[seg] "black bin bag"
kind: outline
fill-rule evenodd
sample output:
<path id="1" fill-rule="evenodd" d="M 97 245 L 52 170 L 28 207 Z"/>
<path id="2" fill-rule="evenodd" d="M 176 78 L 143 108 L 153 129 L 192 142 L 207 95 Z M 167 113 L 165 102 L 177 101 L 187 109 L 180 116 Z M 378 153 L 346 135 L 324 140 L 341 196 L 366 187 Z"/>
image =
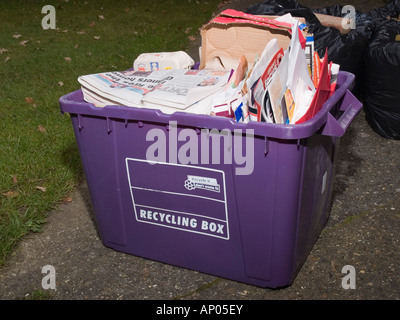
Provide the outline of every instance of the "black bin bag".
<path id="1" fill-rule="evenodd" d="M 323 26 L 313 12 L 342 17 L 346 16 L 342 11 L 343 6 L 339 5 L 318 9 L 311 9 L 304 6 L 294 0 L 271 0 L 254 4 L 247 8 L 246 12 L 250 14 L 261 15 L 275 15 L 279 16 L 288 13 L 295 17 L 301 17 L 305 18 L 307 23 L 309 32 L 314 35 L 314 48 L 322 58 L 327 47 L 329 60 L 340 65 L 340 70 L 351 72 L 356 76 L 355 85 L 352 91 L 360 99 L 362 92 L 363 76 L 362 59 L 374 29 L 374 24 L 368 14 L 356 11 L 355 13 L 356 21 L 356 28 L 351 30 L 346 34 L 342 34 L 337 28 Z"/>
<path id="2" fill-rule="evenodd" d="M 371 19 L 378 20 L 378 19 L 399 18 L 400 10 L 400 0 L 392 0 L 392 1 L 388 3 L 384 6 L 371 10 L 368 14 Z"/>
<path id="3" fill-rule="evenodd" d="M 382 137 L 400 140 L 400 38 L 400 22 L 395 20 L 388 20 L 386 19 L 381 21 L 380 25 L 376 29 L 367 49 L 364 58 L 364 67 L 365 73 L 363 89 L 364 89 L 364 109 L 369 126 Z"/>

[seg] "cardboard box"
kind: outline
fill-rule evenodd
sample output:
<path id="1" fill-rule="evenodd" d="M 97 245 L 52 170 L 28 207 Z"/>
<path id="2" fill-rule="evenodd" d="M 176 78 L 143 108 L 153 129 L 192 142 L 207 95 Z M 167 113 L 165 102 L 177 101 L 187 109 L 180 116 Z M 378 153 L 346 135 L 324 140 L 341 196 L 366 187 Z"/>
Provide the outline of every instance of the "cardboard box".
<path id="1" fill-rule="evenodd" d="M 253 64 L 257 56 L 259 57 L 268 42 L 273 38 L 277 38 L 279 45 L 285 50 L 289 45 L 291 37 L 291 25 L 287 23 L 275 21 L 272 17 L 260 16 L 256 16 L 230 9 L 224 11 L 204 26 L 201 31 L 202 43 L 200 51 L 200 69 L 204 69 L 206 62 L 216 57 L 223 57 L 236 60 L 239 60 L 241 55 L 244 54 L 250 64 Z M 303 22 L 303 18 L 296 18 Z"/>

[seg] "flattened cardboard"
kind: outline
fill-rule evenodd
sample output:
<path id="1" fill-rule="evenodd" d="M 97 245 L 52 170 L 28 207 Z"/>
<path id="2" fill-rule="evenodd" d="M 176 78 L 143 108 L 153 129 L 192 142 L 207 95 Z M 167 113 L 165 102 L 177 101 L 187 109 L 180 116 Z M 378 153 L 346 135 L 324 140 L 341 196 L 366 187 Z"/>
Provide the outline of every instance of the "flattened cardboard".
<path id="1" fill-rule="evenodd" d="M 226 10 L 202 28 L 201 33 L 202 41 L 200 63 L 200 69 L 204 69 L 206 62 L 216 57 L 225 57 L 231 59 L 239 60 L 241 55 L 245 55 L 251 66 L 261 54 L 266 45 L 271 39 L 276 38 L 279 46 L 286 50 L 290 43 L 291 35 L 291 26 L 286 23 L 281 23 L 265 16 L 254 16 L 233 10 Z"/>

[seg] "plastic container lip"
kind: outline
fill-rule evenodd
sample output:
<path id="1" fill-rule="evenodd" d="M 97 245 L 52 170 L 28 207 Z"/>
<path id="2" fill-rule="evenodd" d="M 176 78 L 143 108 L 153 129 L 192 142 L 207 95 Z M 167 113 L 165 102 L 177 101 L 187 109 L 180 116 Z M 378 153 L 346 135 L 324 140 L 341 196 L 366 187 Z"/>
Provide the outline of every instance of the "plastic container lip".
<path id="1" fill-rule="evenodd" d="M 92 104 L 84 101 L 82 93 L 80 89 L 65 95 L 60 98 L 60 107 L 62 113 L 66 113 L 118 119 L 168 124 L 171 121 L 176 121 L 178 126 L 191 127 L 203 129 L 229 130 L 244 133 L 248 130 L 252 130 L 251 134 L 284 140 L 308 138 L 314 134 L 326 123 L 328 114 L 340 99 L 353 84 L 355 76 L 349 72 L 340 71 L 338 75 L 337 86 L 334 93 L 323 105 L 320 111 L 311 119 L 301 124 L 294 125 L 286 124 L 274 124 L 257 122 L 239 123 L 231 119 L 220 117 L 211 117 L 208 115 L 196 115 L 184 112 L 177 112 L 173 114 L 165 114 L 158 110 L 121 106 L 110 105 L 103 108 L 96 107 Z"/>

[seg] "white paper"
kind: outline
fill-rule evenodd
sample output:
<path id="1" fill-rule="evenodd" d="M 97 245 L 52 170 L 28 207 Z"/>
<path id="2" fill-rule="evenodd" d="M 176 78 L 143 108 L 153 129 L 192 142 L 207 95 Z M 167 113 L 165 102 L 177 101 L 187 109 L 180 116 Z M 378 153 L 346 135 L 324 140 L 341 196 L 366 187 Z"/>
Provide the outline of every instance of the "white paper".
<path id="1" fill-rule="evenodd" d="M 287 121 L 287 116 L 285 100 L 284 95 L 287 87 L 286 86 L 288 73 L 289 61 L 289 56 L 287 50 L 284 56 L 272 78 L 267 88 L 271 105 L 272 110 L 275 123 L 281 124 L 285 124 Z"/>
<path id="2" fill-rule="evenodd" d="M 312 97 L 316 90 L 312 81 L 308 68 L 305 51 L 302 48 L 299 39 L 299 33 L 298 22 L 297 19 L 292 28 L 292 38 L 290 44 L 287 86 L 291 92 L 294 100 L 295 106 L 293 117 L 289 123 L 295 123 L 307 110 L 311 103 Z"/>
<path id="3" fill-rule="evenodd" d="M 182 51 L 178 51 L 174 52 L 166 52 L 144 53 L 140 54 L 135 60 L 133 64 L 134 70 L 139 71 L 154 71 L 158 70 L 181 69 L 190 69 L 194 65 L 194 61 L 186 52 Z"/>
<path id="4" fill-rule="evenodd" d="M 246 82 L 247 89 L 251 89 L 254 83 L 262 76 L 272 57 L 274 57 L 276 53 L 277 53 L 279 49 L 278 42 L 276 38 L 272 38 L 268 43 L 264 49 L 259 60 L 256 63 L 253 68 L 249 77 Z"/>

